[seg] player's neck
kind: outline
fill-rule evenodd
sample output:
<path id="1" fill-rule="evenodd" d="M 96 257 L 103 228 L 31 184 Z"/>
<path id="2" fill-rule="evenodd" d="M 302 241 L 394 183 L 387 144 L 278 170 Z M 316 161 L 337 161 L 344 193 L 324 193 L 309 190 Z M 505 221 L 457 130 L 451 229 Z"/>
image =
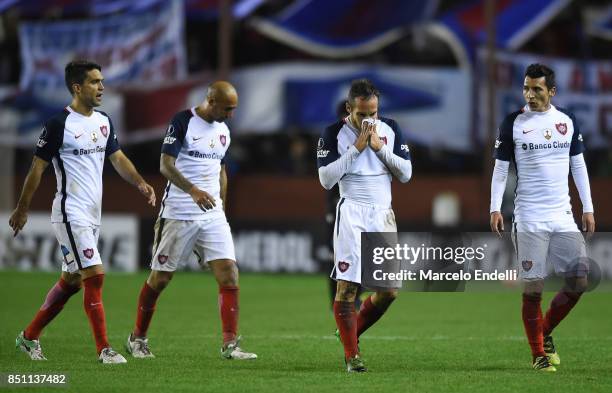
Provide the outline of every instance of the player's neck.
<path id="1" fill-rule="evenodd" d="M 89 115 L 90 117 L 93 112 L 93 107 L 84 104 L 80 101 L 74 98 L 70 105 L 70 108 L 75 112 L 88 117 Z"/>
<path id="2" fill-rule="evenodd" d="M 548 111 L 552 108 L 552 104 L 549 102 L 548 104 L 541 109 L 537 110 L 532 110 L 532 112 L 536 112 L 543 113 Z"/>
<path id="3" fill-rule="evenodd" d="M 206 110 L 206 108 L 202 108 L 202 106 L 197 106 L 195 109 L 195 111 L 196 115 L 197 115 L 204 120 L 209 123 L 213 123 L 213 121 L 212 117 Z"/>

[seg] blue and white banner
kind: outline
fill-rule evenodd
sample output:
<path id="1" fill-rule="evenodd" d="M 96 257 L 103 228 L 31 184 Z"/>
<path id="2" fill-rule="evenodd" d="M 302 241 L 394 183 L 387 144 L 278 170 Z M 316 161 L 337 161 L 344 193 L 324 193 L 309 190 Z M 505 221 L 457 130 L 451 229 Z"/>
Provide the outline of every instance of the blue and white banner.
<path id="1" fill-rule="evenodd" d="M 238 70 L 232 74 L 232 81 L 236 86 L 240 95 L 240 105 L 231 123 L 232 132 L 274 133 L 293 127 L 299 127 L 317 133 L 336 120 L 336 107 L 347 97 L 351 80 L 368 77 L 381 91 L 379 112 L 381 116 L 394 118 L 402 128 L 411 142 L 454 151 L 468 151 L 472 149 L 471 137 L 472 107 L 470 73 L 454 68 L 443 68 L 431 69 L 411 67 L 376 67 L 366 64 L 292 63 L 269 65 Z M 188 100 L 190 104 L 197 105 L 202 101 L 204 88 L 197 88 L 192 91 Z"/>
<path id="2" fill-rule="evenodd" d="M 586 20 L 587 28 L 587 32 L 592 35 L 600 38 L 608 40 L 612 40 L 612 3 L 603 9 L 599 12 L 593 11 L 591 13 L 592 17 L 587 16 Z"/>
<path id="3" fill-rule="evenodd" d="M 495 43 L 496 47 L 511 50 L 516 50 L 529 40 L 570 3 L 571 0 L 498 0 L 493 2 L 495 7 L 495 20 L 496 32 Z M 428 25 L 428 31 L 449 43 L 461 64 L 474 61 L 478 47 L 486 44 L 487 36 L 484 0 L 473 0 L 468 2 L 464 2 L 440 17 L 437 22 Z"/>
<path id="4" fill-rule="evenodd" d="M 130 13 L 88 20 L 57 22 L 32 22 L 20 24 L 19 32 L 21 49 L 22 71 L 20 85 L 21 89 L 56 89 L 64 86 L 64 66 L 70 61 L 77 59 L 87 59 L 99 63 L 102 67 L 106 83 L 110 85 L 118 85 L 125 82 L 158 82 L 181 79 L 186 76 L 187 70 L 183 36 L 183 3 L 179 0 L 150 1 L 150 7 L 137 13 Z"/>
<path id="5" fill-rule="evenodd" d="M 522 94 L 525 70 L 528 65 L 534 63 L 546 64 L 555 71 L 557 91 L 552 100 L 553 105 L 565 108 L 575 114 L 588 149 L 601 149 L 608 148 L 612 134 L 612 63 L 608 61 L 582 61 L 559 58 L 546 57 L 528 54 L 506 53 L 499 52 L 497 56 L 496 79 L 496 123 L 500 124 L 505 115 L 520 109 L 526 104 Z M 483 82 L 480 93 L 480 108 L 486 108 L 485 97 L 485 90 L 486 86 Z M 492 130 L 486 130 L 485 120 L 480 121 L 482 137 Z M 479 55 L 480 67 L 484 67 L 485 55 L 483 50 Z"/>
<path id="6" fill-rule="evenodd" d="M 261 33 L 286 44 L 312 54 L 329 57 L 351 57 L 362 54 L 371 53 L 401 38 L 412 25 L 423 22 L 432 16 L 437 7 L 438 0 L 376 0 L 299 0 L 292 3 L 279 14 L 272 18 L 257 18 L 252 21 L 253 27 Z"/>

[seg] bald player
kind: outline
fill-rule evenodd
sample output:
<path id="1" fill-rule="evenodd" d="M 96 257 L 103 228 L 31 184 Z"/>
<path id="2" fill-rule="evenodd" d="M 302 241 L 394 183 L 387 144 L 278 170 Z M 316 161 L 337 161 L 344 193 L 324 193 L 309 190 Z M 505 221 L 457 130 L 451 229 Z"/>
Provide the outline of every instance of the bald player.
<path id="1" fill-rule="evenodd" d="M 168 180 L 155 228 L 150 275 L 142 287 L 138 302 L 136 325 L 126 344 L 126 349 L 135 358 L 154 358 L 148 346 L 147 333 L 159 295 L 169 283 L 178 267 L 186 262 L 194 252 L 201 265 L 208 264 L 219 286 L 218 302 L 222 324 L 223 343 L 220 356 L 225 359 L 256 359 L 258 355 L 243 351 L 239 346 L 237 331 L 239 303 L 238 273 L 231 230 L 225 215 L 227 180 L 224 158 L 230 143 L 230 132 L 224 121 L 231 117 L 238 104 L 238 96 L 234 87 L 226 81 L 216 81 L 208 87 L 205 100 L 200 105 L 177 113 L 168 126 L 162 147 L 160 162 L 160 171 Z"/>

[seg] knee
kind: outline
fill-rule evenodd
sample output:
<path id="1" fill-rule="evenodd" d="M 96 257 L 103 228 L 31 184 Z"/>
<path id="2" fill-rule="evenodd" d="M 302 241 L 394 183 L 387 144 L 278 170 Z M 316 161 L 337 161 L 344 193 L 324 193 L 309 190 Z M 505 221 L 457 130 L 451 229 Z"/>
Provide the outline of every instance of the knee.
<path id="1" fill-rule="evenodd" d="M 377 303 L 385 307 L 389 306 L 397 297 L 398 295 L 397 291 L 386 291 L 384 292 L 377 292 L 376 297 Z"/>
<path id="2" fill-rule="evenodd" d="M 358 289 L 358 285 L 356 284 L 344 281 L 338 281 L 337 286 L 336 297 L 336 301 L 350 302 L 354 302 Z"/>
<path id="3" fill-rule="evenodd" d="M 566 279 L 565 291 L 567 292 L 574 293 L 579 296 L 583 293 L 588 289 L 588 281 L 586 277 L 582 277 L 578 278 Z"/>
<path id="4" fill-rule="evenodd" d="M 152 271 L 147 281 L 147 283 L 150 287 L 159 292 L 166 288 L 168 284 L 169 284 L 173 277 L 173 272 Z"/>
<path id="5" fill-rule="evenodd" d="M 215 276 L 219 286 L 238 286 L 238 279 L 239 275 L 237 266 L 234 261 L 226 261 L 218 264 L 214 269 L 215 272 Z"/>
<path id="6" fill-rule="evenodd" d="M 82 280 L 80 274 L 72 274 L 64 272 L 63 272 L 61 276 L 61 278 L 67 286 L 77 291 L 82 287 Z"/>

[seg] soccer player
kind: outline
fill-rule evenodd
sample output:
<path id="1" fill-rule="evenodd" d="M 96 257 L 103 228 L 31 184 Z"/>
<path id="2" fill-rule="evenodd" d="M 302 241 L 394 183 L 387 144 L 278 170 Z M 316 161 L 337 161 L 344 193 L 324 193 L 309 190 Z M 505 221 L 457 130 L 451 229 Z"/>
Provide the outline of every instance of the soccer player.
<path id="1" fill-rule="evenodd" d="M 99 360 L 103 363 L 126 363 L 125 358 L 113 350 L 108 342 L 102 296 L 104 271 L 97 247 L 101 215 L 102 187 L 102 175 L 105 158 L 109 159 L 116 170 L 125 180 L 137 187 L 151 205 L 155 206 L 155 194 L 153 189 L 139 174 L 132 163 L 121 150 L 110 118 L 106 113 L 93 109 L 101 105 L 104 89 L 101 68 L 98 64 L 86 61 L 75 61 L 67 64 L 65 71 L 65 83 L 72 96 L 71 104 L 46 122 L 37 144 L 32 164 L 24 183 L 23 189 L 16 208 L 10 218 L 9 223 L 16 236 L 26 223 L 31 200 L 39 185 L 41 177 L 49 162 L 53 163 L 57 181 L 57 190 L 52 207 L 51 223 L 63 254 L 62 272 L 59 280 L 49 291 L 43 304 L 30 324 L 17 337 L 16 346 L 29 355 L 32 360 L 45 360 L 39 341 L 42 330 L 58 315 L 67 301 L 84 286 L 84 308 L 94 336 Z"/>
<path id="2" fill-rule="evenodd" d="M 224 121 L 231 117 L 238 104 L 238 96 L 234 87 L 226 81 L 216 81 L 208 87 L 206 98 L 201 105 L 177 113 L 170 123 L 163 142 L 160 163 L 160 171 L 168 180 L 159 216 L 156 223 L 150 275 L 143 285 L 139 296 L 135 328 L 127 339 L 126 348 L 135 358 L 147 358 L 154 357 L 148 346 L 147 332 L 156 307 L 156 302 L 160 294 L 169 283 L 178 267 L 186 262 L 191 254 L 195 253 L 201 265 L 208 264 L 216 279 L 219 289 L 218 301 L 222 326 L 223 343 L 220 356 L 225 359 L 256 359 L 258 355 L 243 351 L 239 346 L 240 338 L 237 334 L 239 310 L 238 293 L 238 272 L 231 230 L 225 215 L 227 184 L 224 157 L 230 144 L 230 132 Z"/>
<path id="3" fill-rule="evenodd" d="M 585 242 L 573 218 L 568 186 L 568 177 L 570 168 L 581 199 L 583 209 L 582 230 L 592 233 L 595 229 L 594 213 L 587 170 L 583 155 L 584 147 L 578 124 L 574 115 L 565 110 L 552 105 L 551 100 L 556 92 L 554 71 L 543 64 L 530 64 L 525 71 L 523 93 L 526 104 L 523 108 L 507 116 L 500 126 L 494 154 L 496 160 L 491 184 L 490 226 L 493 231 L 498 233 L 504 229 L 503 218 L 500 212 L 510 161 L 514 161 L 518 177 L 512 230 L 519 264 L 519 273 L 524 282 L 522 310 L 522 319 L 532 354 L 533 368 L 541 371 L 554 372 L 560 360 L 555 348 L 551 334 L 554 328 L 563 320 L 575 305 L 586 288 L 586 270 L 577 262 L 586 255 Z M 541 302 L 547 263 L 553 264 L 555 272 L 565 277 L 565 285 L 555 296 L 546 315 L 542 315 Z"/>
<path id="4" fill-rule="evenodd" d="M 378 290 L 364 301 L 357 315 L 354 304 L 356 293 L 361 283 L 362 266 L 361 255 L 361 232 L 397 232 L 395 218 L 391 205 L 391 181 L 393 175 L 404 184 L 411 178 L 412 168 L 408 147 L 400 129 L 394 120 L 378 116 L 379 92 L 369 80 L 361 79 L 352 82 L 346 106 L 349 116 L 327 127 L 318 142 L 317 153 L 320 183 L 327 191 L 339 182 L 340 196 L 336 211 L 334 238 L 334 268 L 331 276 L 337 280 L 337 287 L 333 310 L 341 341 L 344 347 L 345 361 L 348 372 L 365 372 L 366 368 L 358 347 L 358 337 L 380 318 L 397 296 L 397 289 Z"/>

